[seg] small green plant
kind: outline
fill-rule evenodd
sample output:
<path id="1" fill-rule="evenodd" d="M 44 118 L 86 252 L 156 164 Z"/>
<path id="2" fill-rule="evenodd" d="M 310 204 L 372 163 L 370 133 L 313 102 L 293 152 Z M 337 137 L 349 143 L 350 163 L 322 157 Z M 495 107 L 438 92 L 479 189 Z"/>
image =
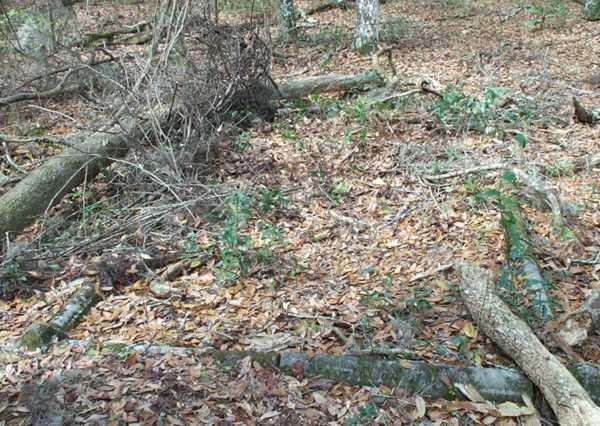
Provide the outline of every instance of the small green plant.
<path id="1" fill-rule="evenodd" d="M 370 401 L 369 403 L 362 405 L 358 408 L 357 414 L 354 415 L 348 419 L 342 424 L 345 426 L 358 426 L 369 425 L 374 421 L 378 414 L 379 410 L 376 404 Z"/>
<path id="2" fill-rule="evenodd" d="M 335 180 L 331 186 L 330 193 L 331 196 L 336 203 L 340 203 L 343 199 L 344 195 L 350 192 L 349 186 L 344 179 L 339 178 Z"/>
<path id="3" fill-rule="evenodd" d="M 259 269 L 274 262 L 274 252 L 277 247 L 284 244 L 281 231 L 277 226 L 265 220 L 258 220 L 253 226 L 248 222 L 255 217 L 268 214 L 287 202 L 279 189 L 260 189 L 255 195 L 250 195 L 242 191 L 235 191 L 226 198 L 223 209 L 218 216 L 223 225 L 217 244 L 218 261 L 215 269 L 218 280 L 223 283 L 231 283 L 239 277 L 248 276 L 255 269 Z"/>
<path id="4" fill-rule="evenodd" d="M 505 105 L 509 89 L 501 87 L 493 87 L 485 88 L 480 98 L 464 93 L 462 85 L 449 85 L 440 99 L 430 108 L 430 112 L 440 127 L 449 132 L 476 131 L 502 137 L 505 133 L 503 129 L 506 124 L 519 128 L 526 126 L 533 118 L 533 114 L 526 108 L 518 103 L 524 99 L 513 97 L 509 103 L 517 103 L 517 105 L 509 108 Z M 523 141 L 523 133 L 519 140 L 518 132 L 517 141 Z"/>
<path id="5" fill-rule="evenodd" d="M 236 151 L 242 153 L 246 152 L 249 148 L 250 146 L 250 142 L 249 144 L 250 137 L 248 133 L 246 132 L 241 132 L 233 141 L 233 146 Z"/>

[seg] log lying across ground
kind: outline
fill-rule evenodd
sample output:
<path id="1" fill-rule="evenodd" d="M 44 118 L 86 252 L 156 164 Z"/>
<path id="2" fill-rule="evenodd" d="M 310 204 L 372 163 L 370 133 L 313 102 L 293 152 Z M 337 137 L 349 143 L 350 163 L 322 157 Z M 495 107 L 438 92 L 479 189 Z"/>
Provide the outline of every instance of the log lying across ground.
<path id="1" fill-rule="evenodd" d="M 6 233 L 17 233 L 42 215 L 53 205 L 60 201 L 62 197 L 87 179 L 92 179 L 104 168 L 111 163 L 111 159 L 124 157 L 131 146 L 157 129 L 165 125 L 165 120 L 170 116 L 168 106 L 159 106 L 144 118 L 137 120 L 129 120 L 120 126 L 115 126 L 104 133 L 97 133 L 90 136 L 68 148 L 62 153 L 50 159 L 31 173 L 0 198 L 0 235 L 4 240 Z M 290 98 L 301 97 L 316 93 L 355 89 L 367 85 L 383 83 L 381 78 L 375 71 L 358 75 L 331 75 L 284 82 L 278 85 L 279 91 L 273 97 Z M 157 121 L 156 126 L 151 126 L 151 118 Z"/>
<path id="2" fill-rule="evenodd" d="M 274 367 L 289 375 L 299 378 L 306 377 L 320 377 L 328 380 L 344 382 L 353 385 L 398 387 L 429 398 L 465 399 L 459 389 L 460 385 L 472 385 L 484 399 L 498 403 L 507 401 L 523 403 L 523 395 L 533 398 L 534 388 L 530 380 L 520 370 L 509 368 L 464 367 L 455 365 L 431 364 L 425 362 L 376 356 L 334 355 L 320 355 L 310 356 L 301 352 L 263 352 L 221 351 L 213 349 L 201 349 L 185 347 L 177 347 L 147 343 L 130 344 L 119 342 L 92 343 L 78 340 L 66 340 L 67 345 L 84 349 L 92 356 L 98 353 L 120 353 L 141 352 L 149 356 L 169 354 L 210 357 L 226 365 L 232 365 L 248 357 L 264 366 Z M 600 401 L 600 369 L 590 364 L 577 364 L 570 369 L 596 401 Z"/>
<path id="3" fill-rule="evenodd" d="M 600 426 L 600 410 L 586 391 L 573 375 L 538 339 L 525 322 L 512 313 L 508 307 L 495 293 L 492 281 L 488 273 L 482 269 L 468 264 L 460 265 L 461 281 L 460 286 L 464 302 L 472 316 L 482 331 L 513 359 L 522 370 L 541 391 L 555 413 L 560 424 L 567 426 Z"/>
<path id="4" fill-rule="evenodd" d="M 21 338 L 21 344 L 28 350 L 42 349 L 48 346 L 55 337 L 60 338 L 66 338 L 66 332 L 79 322 L 82 316 L 86 314 L 100 299 L 99 295 L 96 292 L 95 283 L 93 280 L 82 278 L 71 284 L 79 287 L 62 308 L 51 320 L 46 323 L 34 324 L 25 332 Z"/>
<path id="5" fill-rule="evenodd" d="M 275 97 L 287 99 L 304 97 L 313 94 L 336 91 L 342 91 L 363 88 L 369 85 L 378 85 L 383 84 L 383 78 L 375 71 L 370 71 L 357 75 L 332 75 L 309 77 L 304 79 L 288 81 L 278 84 L 279 92 Z"/>

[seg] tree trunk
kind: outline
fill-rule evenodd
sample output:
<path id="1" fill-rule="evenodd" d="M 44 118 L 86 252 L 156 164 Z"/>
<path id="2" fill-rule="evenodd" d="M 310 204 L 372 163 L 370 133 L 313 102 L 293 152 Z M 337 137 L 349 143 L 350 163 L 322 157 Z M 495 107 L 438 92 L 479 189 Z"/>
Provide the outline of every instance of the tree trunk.
<path id="1" fill-rule="evenodd" d="M 585 14 L 586 18 L 587 19 L 591 21 L 600 20 L 600 0 L 585 0 L 584 9 Z"/>
<path id="2" fill-rule="evenodd" d="M 515 361 L 524 372 L 541 391 L 554 411 L 561 426 L 588 426 L 600 425 L 600 411 L 583 387 L 554 355 L 548 351 L 531 330 L 527 324 L 511 312 L 507 305 L 496 295 L 489 274 L 482 269 L 466 264 L 460 266 L 461 280 L 460 287 L 464 302 L 473 318 L 484 333 Z"/>
<path id="3" fill-rule="evenodd" d="M 293 0 L 280 0 L 281 27 L 285 38 L 289 40 L 295 39 L 297 34 L 296 27 L 296 20 L 295 9 Z"/>
<path id="4" fill-rule="evenodd" d="M 363 54 L 367 54 L 377 49 L 379 38 L 379 0 L 357 0 L 357 20 L 353 44 L 353 48 Z"/>

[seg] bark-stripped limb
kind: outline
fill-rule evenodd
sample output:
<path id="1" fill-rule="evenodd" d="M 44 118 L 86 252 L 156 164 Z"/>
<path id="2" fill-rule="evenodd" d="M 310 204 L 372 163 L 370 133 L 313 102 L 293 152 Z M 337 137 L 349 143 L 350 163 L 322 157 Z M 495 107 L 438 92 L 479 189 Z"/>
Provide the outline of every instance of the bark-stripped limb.
<path id="1" fill-rule="evenodd" d="M 497 344 L 505 353 L 509 355 L 540 390 L 554 411 L 560 424 L 572 426 L 595 426 L 600 424 L 600 409 L 573 375 L 538 339 L 525 322 L 512 313 L 508 307 L 495 293 L 493 284 L 489 274 L 485 270 L 465 263 L 460 266 L 461 279 L 460 286 L 465 305 L 483 333 Z"/>

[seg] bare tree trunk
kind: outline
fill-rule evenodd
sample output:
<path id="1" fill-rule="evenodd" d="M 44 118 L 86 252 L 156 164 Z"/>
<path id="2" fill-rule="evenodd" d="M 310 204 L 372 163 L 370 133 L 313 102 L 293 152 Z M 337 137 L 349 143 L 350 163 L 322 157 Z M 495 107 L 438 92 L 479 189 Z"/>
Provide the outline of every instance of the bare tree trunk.
<path id="1" fill-rule="evenodd" d="M 282 31 L 285 37 L 289 40 L 295 39 L 297 33 L 296 28 L 296 20 L 295 9 L 293 0 L 280 0 L 280 5 L 281 25 Z"/>
<path id="2" fill-rule="evenodd" d="M 368 54 L 377 49 L 379 38 L 379 0 L 357 0 L 357 20 L 353 44 L 353 49 L 354 49 L 364 54 Z"/>
<path id="3" fill-rule="evenodd" d="M 584 9 L 586 19 L 593 21 L 598 20 L 600 20 L 600 0 L 585 0 Z"/>

